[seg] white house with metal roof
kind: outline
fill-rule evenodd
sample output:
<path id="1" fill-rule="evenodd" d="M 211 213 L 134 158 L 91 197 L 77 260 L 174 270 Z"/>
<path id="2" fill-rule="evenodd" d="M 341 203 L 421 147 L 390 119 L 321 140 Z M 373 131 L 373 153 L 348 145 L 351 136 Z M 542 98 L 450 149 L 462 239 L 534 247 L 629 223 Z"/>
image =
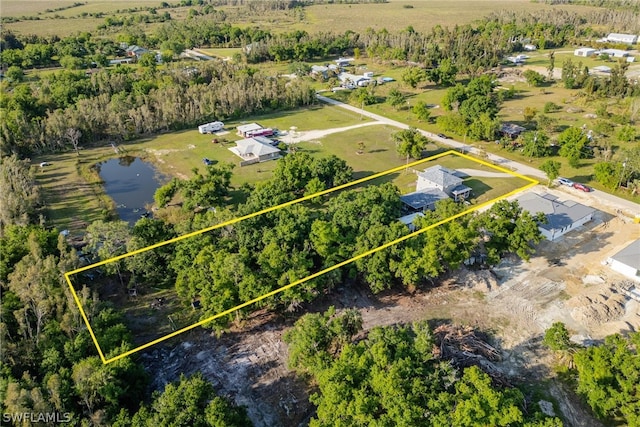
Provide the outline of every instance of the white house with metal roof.
<path id="1" fill-rule="evenodd" d="M 265 143 L 263 139 L 252 138 L 243 139 L 236 142 L 236 147 L 230 147 L 229 150 L 238 156 L 243 160 L 242 165 L 260 162 L 277 159 L 277 158 L 281 157 L 281 151 L 277 148 L 268 143 Z"/>
<path id="2" fill-rule="evenodd" d="M 556 196 L 549 194 L 540 194 L 529 192 L 516 198 L 522 209 L 528 211 L 532 214 L 542 212 L 545 216 L 547 220 L 547 224 L 539 224 L 538 228 L 545 238 L 552 241 L 577 228 L 592 220 L 596 209 L 581 204 L 570 200 L 560 201 Z"/>
<path id="3" fill-rule="evenodd" d="M 606 40 L 610 42 L 617 43 L 636 44 L 638 40 L 638 35 L 627 34 L 617 33 L 611 33 L 607 35 Z"/>
<path id="4" fill-rule="evenodd" d="M 627 277 L 635 280 L 640 281 L 640 239 L 636 240 L 614 255 L 606 260 L 606 263 L 610 268 Z"/>

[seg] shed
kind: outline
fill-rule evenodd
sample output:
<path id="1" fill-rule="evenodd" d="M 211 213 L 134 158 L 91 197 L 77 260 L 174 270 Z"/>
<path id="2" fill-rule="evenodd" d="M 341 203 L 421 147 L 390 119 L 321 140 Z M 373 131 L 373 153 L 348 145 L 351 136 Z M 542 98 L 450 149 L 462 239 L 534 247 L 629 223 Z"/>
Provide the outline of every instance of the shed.
<path id="1" fill-rule="evenodd" d="M 640 240 L 639 238 L 611 257 L 606 262 L 610 267 L 610 268 L 632 279 L 640 280 Z"/>
<path id="2" fill-rule="evenodd" d="M 537 47 L 535 45 L 531 44 L 525 44 L 523 47 L 525 51 L 533 51 L 537 50 Z"/>
<path id="3" fill-rule="evenodd" d="M 251 124 L 241 125 L 237 127 L 237 134 L 245 138 L 250 136 L 251 132 L 255 132 L 255 131 L 263 129 L 264 128 L 260 125 L 256 123 L 249 123 Z"/>

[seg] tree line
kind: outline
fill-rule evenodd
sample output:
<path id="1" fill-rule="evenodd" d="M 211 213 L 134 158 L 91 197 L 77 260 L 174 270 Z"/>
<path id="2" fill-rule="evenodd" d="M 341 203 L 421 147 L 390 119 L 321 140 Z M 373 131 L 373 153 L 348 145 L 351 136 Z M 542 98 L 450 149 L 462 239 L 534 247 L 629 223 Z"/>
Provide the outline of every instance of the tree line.
<path id="1" fill-rule="evenodd" d="M 119 141 L 132 139 L 140 135 L 195 126 L 204 121 L 234 118 L 263 112 L 293 108 L 315 102 L 314 92 L 307 83 L 299 81 L 287 82 L 237 64 L 218 61 L 198 64 L 188 68 L 177 66 L 162 71 L 151 68 L 139 73 L 124 67 L 100 71 L 88 77 L 76 72 L 62 71 L 33 84 L 18 86 L 0 101 L 0 110 L 5 118 L 0 127 L 2 138 L 1 153 L 6 154 L 14 152 L 24 155 L 35 152 L 62 150 L 70 146 L 69 129 L 78 129 L 81 133 L 80 143 L 104 140 Z"/>
<path id="2" fill-rule="evenodd" d="M 39 416 L 56 413 L 58 418 L 76 426 L 95 425 L 162 425 L 170 421 L 183 420 L 184 425 L 243 426 L 251 425 L 243 409 L 232 404 L 228 399 L 217 396 L 212 386 L 200 377 L 185 378 L 150 396 L 148 390 L 148 375 L 137 357 L 127 357 L 105 366 L 97 356 L 95 347 L 64 277 L 64 273 L 78 268 L 82 264 L 77 252 L 56 229 L 46 228 L 38 223 L 37 211 L 39 191 L 32 179 L 28 162 L 19 160 L 15 155 L 0 160 L 0 185 L 2 197 L 0 224 L 0 339 L 2 345 L 2 363 L 0 367 L 0 411 L 3 415 L 3 422 L 12 422 L 16 425 L 29 425 L 29 418 L 22 423 L 18 418 L 30 413 L 37 420 Z M 111 350 L 105 356 L 114 356 L 133 348 L 131 337 L 122 314 L 108 302 L 101 300 L 97 292 L 80 286 L 75 290 L 101 345 Z M 148 229 L 136 239 L 152 238 L 154 229 Z"/>

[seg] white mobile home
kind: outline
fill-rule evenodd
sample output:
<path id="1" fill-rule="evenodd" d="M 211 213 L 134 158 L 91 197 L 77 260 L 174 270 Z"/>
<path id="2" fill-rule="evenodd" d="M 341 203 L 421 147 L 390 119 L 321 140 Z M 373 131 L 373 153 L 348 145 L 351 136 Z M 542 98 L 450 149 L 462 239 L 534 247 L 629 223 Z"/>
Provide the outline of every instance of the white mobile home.
<path id="1" fill-rule="evenodd" d="M 638 36 L 637 35 L 617 33 L 611 33 L 605 38 L 609 42 L 617 43 L 636 44 L 638 40 Z"/>
<path id="2" fill-rule="evenodd" d="M 223 129 L 224 128 L 224 124 L 223 122 L 215 121 L 217 122 L 212 122 L 201 125 L 198 126 L 198 129 L 201 134 L 205 134 L 210 133 L 217 132 Z"/>

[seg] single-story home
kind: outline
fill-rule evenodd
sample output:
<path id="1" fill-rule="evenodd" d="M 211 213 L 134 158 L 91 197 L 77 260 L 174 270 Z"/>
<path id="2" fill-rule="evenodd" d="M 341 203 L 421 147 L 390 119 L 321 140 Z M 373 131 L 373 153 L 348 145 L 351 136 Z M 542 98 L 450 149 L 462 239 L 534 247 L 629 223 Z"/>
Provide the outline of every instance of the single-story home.
<path id="1" fill-rule="evenodd" d="M 236 147 L 229 148 L 229 150 L 241 158 L 247 164 L 273 160 L 281 157 L 281 153 L 279 149 L 256 138 L 249 138 L 236 141 Z"/>
<path id="2" fill-rule="evenodd" d="M 559 201 L 556 196 L 549 194 L 539 194 L 531 192 L 515 198 L 523 209 L 533 214 L 540 212 L 544 213 L 547 220 L 547 224 L 539 224 L 539 230 L 544 235 L 547 240 L 554 241 L 570 231 L 579 227 L 592 220 L 596 209 L 581 204 L 570 200 L 563 201 Z"/>
<path id="3" fill-rule="evenodd" d="M 606 260 L 606 264 L 613 270 L 630 278 L 640 281 L 640 239 L 636 240 L 614 255 Z"/>
<path id="4" fill-rule="evenodd" d="M 416 191 L 399 197 L 404 204 L 403 208 L 408 213 L 422 212 L 435 209 L 436 202 L 450 198 L 456 201 L 463 201 L 469 197 L 472 189 L 462 184 L 463 180 L 456 171 L 437 165 L 418 173 L 418 179 L 416 185 Z"/>
<path id="5" fill-rule="evenodd" d="M 337 76 L 343 86 L 350 88 L 355 88 L 355 86 L 365 86 L 370 83 L 372 79 L 363 75 L 357 75 L 345 72 L 340 72 Z"/>
<path id="6" fill-rule="evenodd" d="M 610 42 L 617 43 L 619 43 L 636 44 L 638 40 L 638 35 L 627 34 L 617 33 L 611 33 L 607 35 L 606 40 Z"/>
<path id="7" fill-rule="evenodd" d="M 502 135 L 507 136 L 513 139 L 517 138 L 520 134 L 526 130 L 527 129 L 523 127 L 512 123 L 503 123 L 501 126 L 499 131 Z"/>
<path id="8" fill-rule="evenodd" d="M 627 57 L 631 54 L 628 51 L 619 49 L 602 49 L 599 54 L 605 54 L 609 56 L 609 57 L 618 58 L 622 58 Z"/>
<path id="9" fill-rule="evenodd" d="M 329 68 L 328 66 L 318 65 L 312 65 L 311 68 L 310 74 L 313 75 L 319 75 L 325 78 L 328 76 Z"/>
<path id="10" fill-rule="evenodd" d="M 574 54 L 575 56 L 584 57 L 589 57 L 598 54 L 598 50 L 591 48 L 583 47 L 575 50 L 574 49 Z"/>
<path id="11" fill-rule="evenodd" d="M 131 57 L 135 57 L 139 59 L 143 54 L 150 52 L 148 49 L 135 45 L 131 45 L 126 48 L 125 52 L 127 56 Z"/>
<path id="12" fill-rule="evenodd" d="M 251 133 L 264 128 L 260 125 L 256 123 L 251 123 L 249 124 L 237 126 L 237 133 L 238 135 L 246 138 L 251 136 Z"/>

